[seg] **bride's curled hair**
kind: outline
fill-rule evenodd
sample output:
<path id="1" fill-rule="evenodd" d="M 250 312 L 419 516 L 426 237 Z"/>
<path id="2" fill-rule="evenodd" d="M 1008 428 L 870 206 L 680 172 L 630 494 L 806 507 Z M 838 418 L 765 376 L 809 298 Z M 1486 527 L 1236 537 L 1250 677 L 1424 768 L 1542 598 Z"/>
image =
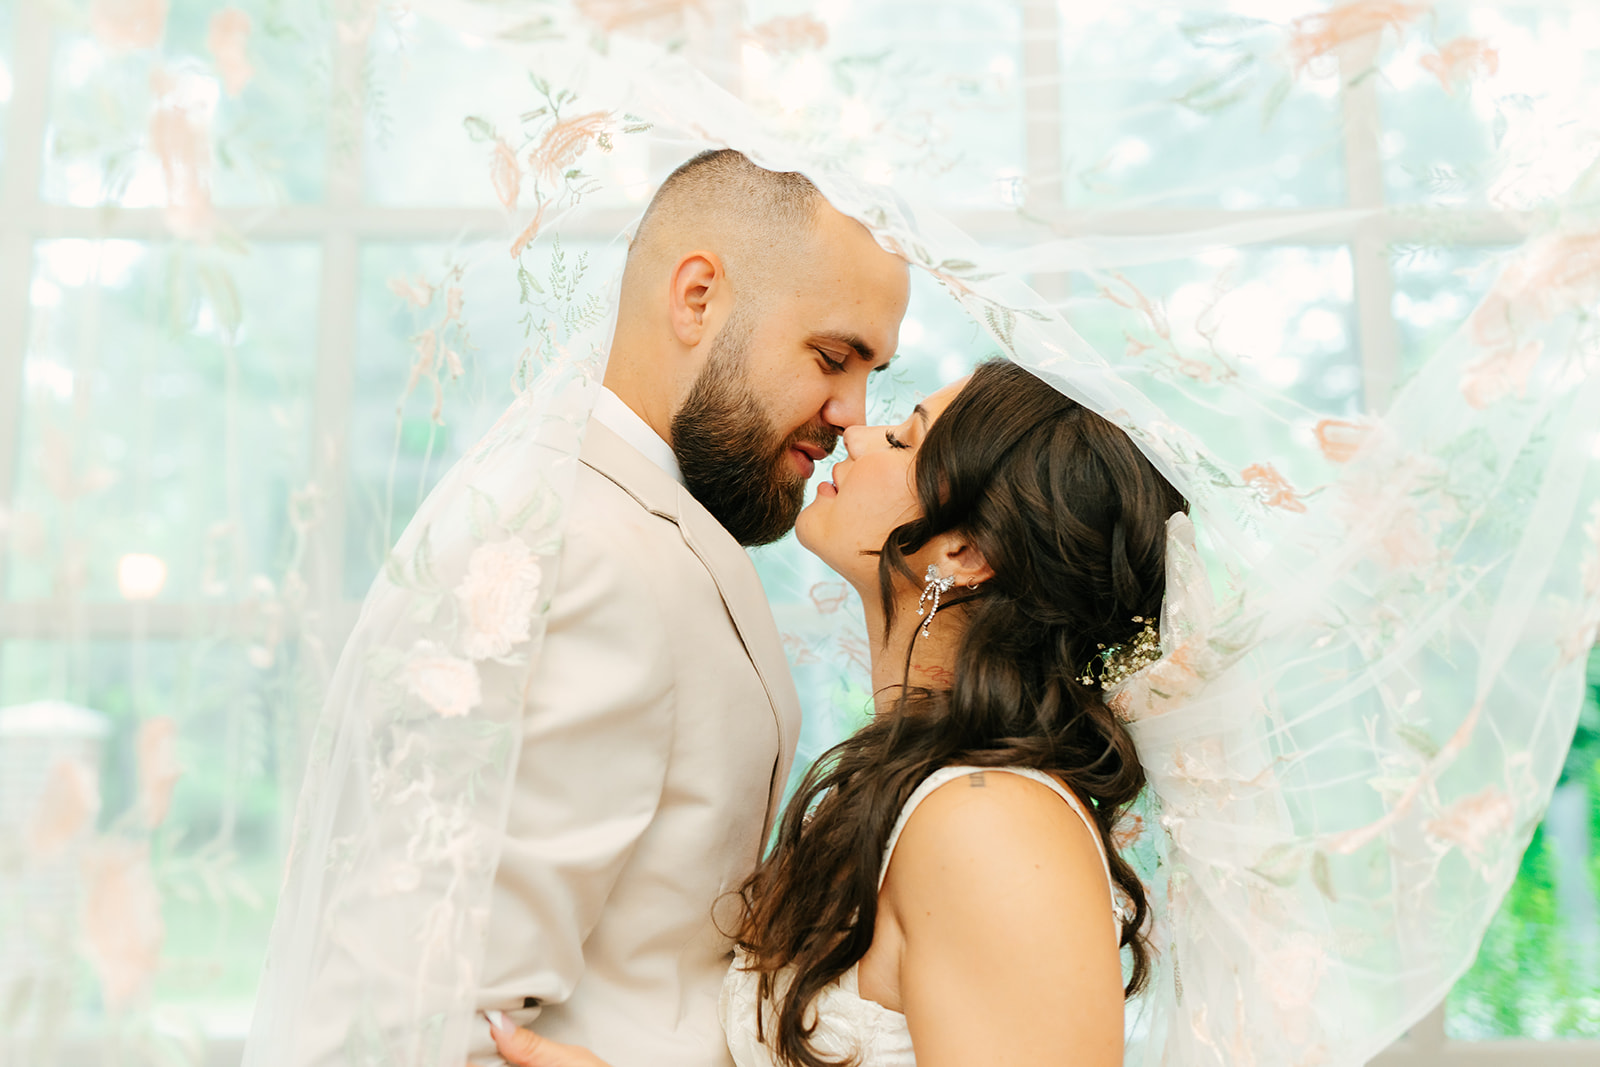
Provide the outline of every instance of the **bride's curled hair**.
<path id="1" fill-rule="evenodd" d="M 994 574 L 978 591 L 947 599 L 939 612 L 963 610 L 969 624 L 955 657 L 948 690 L 912 687 L 907 671 L 896 706 L 829 751 L 807 774 L 783 816 L 774 849 L 742 887 L 743 913 L 736 937 L 760 977 L 765 1042 L 790 1067 L 827 1065 L 809 1043 L 808 1009 L 819 993 L 865 955 L 875 930 L 880 859 L 897 816 L 915 788 L 939 767 L 955 764 L 1034 768 L 1055 776 L 1086 801 L 1109 857 L 1113 878 L 1133 908 L 1120 937 L 1133 959 L 1126 994 L 1140 990 L 1149 972 L 1149 953 L 1142 934 L 1148 911 L 1143 884 L 1111 845 L 1112 828 L 1146 783 L 1130 736 L 1103 701 L 1100 687 L 1080 679 L 1101 648 L 1130 641 L 1142 627 L 1133 617 L 1158 617 L 1165 585 L 1165 521 L 1187 504 L 1122 431 L 1014 363 L 985 362 L 932 425 L 915 460 L 915 486 L 923 515 L 893 531 L 880 554 L 882 604 L 892 624 L 896 576 L 921 584 L 905 560 L 938 534 L 958 530 L 978 548 Z M 792 979 L 777 980 L 792 965 Z"/>

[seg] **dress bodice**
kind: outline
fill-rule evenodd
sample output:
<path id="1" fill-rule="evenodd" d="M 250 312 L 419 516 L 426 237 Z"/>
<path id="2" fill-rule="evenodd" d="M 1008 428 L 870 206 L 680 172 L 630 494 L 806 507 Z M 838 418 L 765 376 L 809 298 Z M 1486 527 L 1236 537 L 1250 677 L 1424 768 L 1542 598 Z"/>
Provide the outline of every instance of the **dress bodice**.
<path id="1" fill-rule="evenodd" d="M 915 1057 L 905 1016 L 859 994 L 857 966 L 852 967 L 818 995 L 813 1004 L 817 1024 L 812 1039 L 813 1048 L 826 1057 L 840 1059 L 855 1056 L 857 1067 L 914 1067 Z M 719 1011 L 736 1067 L 775 1067 L 776 1059 L 758 1035 L 758 1013 L 764 1009 L 758 998 L 758 975 L 743 968 L 744 957 L 738 954 L 724 981 Z M 880 890 L 896 844 L 915 808 L 940 786 L 965 775 L 987 770 L 1024 776 L 1045 785 L 1063 798 L 1089 827 L 1111 884 L 1113 902 L 1119 900 L 1097 829 L 1079 800 L 1057 780 L 1042 772 L 1026 768 L 987 768 L 957 766 L 941 768 L 924 781 L 908 798 L 889 837 L 882 860 L 878 882 Z M 1120 938 L 1120 918 L 1113 917 Z"/>

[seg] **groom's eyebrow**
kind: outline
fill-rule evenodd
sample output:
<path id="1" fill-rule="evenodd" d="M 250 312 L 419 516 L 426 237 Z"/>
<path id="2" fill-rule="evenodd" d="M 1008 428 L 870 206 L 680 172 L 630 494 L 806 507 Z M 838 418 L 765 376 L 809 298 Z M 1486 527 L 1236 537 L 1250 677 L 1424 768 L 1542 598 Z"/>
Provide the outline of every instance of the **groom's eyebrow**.
<path id="1" fill-rule="evenodd" d="M 876 362 L 878 357 L 874 347 L 858 334 L 841 331 L 821 331 L 814 335 L 817 339 L 831 341 L 850 348 L 865 362 Z M 877 372 L 886 369 L 888 365 L 887 360 L 882 366 L 874 367 L 872 371 Z"/>

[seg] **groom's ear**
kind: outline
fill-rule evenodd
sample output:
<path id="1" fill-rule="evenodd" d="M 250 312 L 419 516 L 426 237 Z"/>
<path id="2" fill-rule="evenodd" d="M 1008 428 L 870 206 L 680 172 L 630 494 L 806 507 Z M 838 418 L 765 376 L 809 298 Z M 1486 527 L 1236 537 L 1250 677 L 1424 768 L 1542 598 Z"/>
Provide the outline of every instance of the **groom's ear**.
<path id="1" fill-rule="evenodd" d="M 709 305 L 727 283 L 722 262 L 714 253 L 702 250 L 689 253 L 679 260 L 671 275 L 668 299 L 668 316 L 674 335 L 685 346 L 694 347 L 706 338 Z"/>
<path id="2" fill-rule="evenodd" d="M 981 552 L 973 542 L 959 535 L 949 535 L 941 548 L 941 562 L 939 569 L 943 575 L 955 577 L 957 587 L 969 587 L 986 582 L 994 577 L 994 572 Z"/>

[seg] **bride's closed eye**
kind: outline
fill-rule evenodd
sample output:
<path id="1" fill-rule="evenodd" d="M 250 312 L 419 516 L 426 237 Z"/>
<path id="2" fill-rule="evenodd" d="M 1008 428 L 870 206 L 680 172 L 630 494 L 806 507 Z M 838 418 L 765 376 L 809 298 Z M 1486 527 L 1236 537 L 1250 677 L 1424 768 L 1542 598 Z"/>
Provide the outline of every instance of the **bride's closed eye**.
<path id="1" fill-rule="evenodd" d="M 892 448 L 899 449 L 907 449 L 911 446 L 895 438 L 894 431 L 890 430 L 885 432 L 886 441 Z"/>

